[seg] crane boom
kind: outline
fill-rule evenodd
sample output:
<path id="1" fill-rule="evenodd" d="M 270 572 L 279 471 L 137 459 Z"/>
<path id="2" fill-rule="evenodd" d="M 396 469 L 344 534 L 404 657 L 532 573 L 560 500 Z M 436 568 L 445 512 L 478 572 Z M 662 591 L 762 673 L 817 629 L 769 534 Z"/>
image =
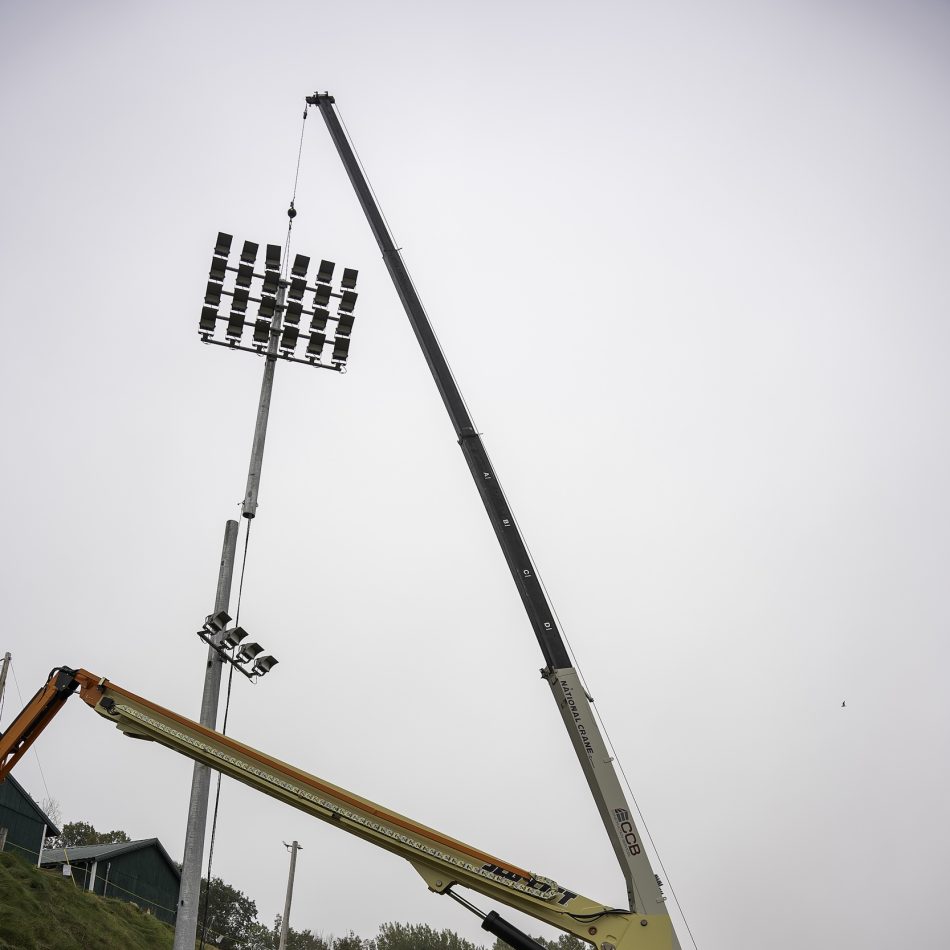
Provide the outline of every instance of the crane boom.
<path id="1" fill-rule="evenodd" d="M 547 679 L 625 878 L 630 911 L 667 914 L 664 899 L 612 761 L 588 696 L 562 639 L 553 610 L 489 458 L 403 260 L 336 111 L 334 97 L 326 93 L 306 97 L 307 104 L 318 107 L 351 182 L 455 430 L 461 448 L 545 659 L 542 675 Z"/>
<path id="2" fill-rule="evenodd" d="M 408 861 L 433 892 L 448 893 L 458 884 L 532 916 L 603 950 L 671 950 L 675 940 L 667 914 L 634 914 L 614 909 L 576 893 L 555 882 L 421 824 L 358 795 L 203 726 L 84 669 L 55 668 L 46 682 L 0 738 L 0 782 L 77 689 L 84 703 L 128 736 L 151 740 L 373 844 Z M 524 950 L 533 950 L 539 946 L 493 912 L 484 918 L 484 928 Z"/>

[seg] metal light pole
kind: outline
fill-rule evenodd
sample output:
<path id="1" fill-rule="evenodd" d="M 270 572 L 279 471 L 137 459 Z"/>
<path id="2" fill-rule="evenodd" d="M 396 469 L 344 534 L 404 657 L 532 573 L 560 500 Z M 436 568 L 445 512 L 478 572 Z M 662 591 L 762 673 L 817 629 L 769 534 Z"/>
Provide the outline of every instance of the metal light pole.
<path id="1" fill-rule="evenodd" d="M 335 263 L 321 260 L 313 287 L 308 287 L 306 278 L 311 258 L 296 254 L 288 280 L 281 278 L 281 248 L 277 245 L 266 245 L 263 274 L 254 271 L 260 245 L 245 240 L 237 265 L 228 262 L 233 236 L 220 232 L 215 246 L 199 326 L 201 341 L 255 353 L 266 357 L 242 514 L 249 519 L 255 517 L 276 361 L 280 359 L 344 372 L 354 318 L 356 269 L 344 268 L 338 292 L 331 287 Z M 245 635 L 241 628 L 225 631 L 237 546 L 238 522 L 231 520 L 227 522 L 214 611 L 199 634 L 209 645 L 200 719 L 202 725 L 215 730 L 223 664 L 229 663 L 251 679 L 264 675 L 278 662 L 271 656 L 258 656 L 262 651 L 258 643 L 239 644 Z M 195 764 L 190 798 L 173 950 L 193 950 L 195 944 L 211 772 L 207 765 Z M 252 323 L 245 320 L 249 302 L 258 303 L 258 318 Z M 229 316 L 218 314 L 222 295 L 231 299 Z M 304 313 L 311 318 L 309 334 L 300 334 L 300 322 Z M 308 339 L 302 358 L 294 355 L 301 335 Z M 226 323 L 225 340 L 213 338 L 219 322 Z M 251 345 L 242 345 L 245 327 L 254 329 Z M 337 314 L 329 313 L 330 298 L 338 298 Z M 327 341 L 328 321 L 335 321 L 334 337 Z M 328 360 L 324 362 L 323 351 L 328 341 L 333 348 Z M 310 309 L 305 307 L 306 294 L 311 294 Z M 296 850 L 291 861 L 291 887 Z M 228 653 L 238 646 L 235 657 Z"/>
<path id="2" fill-rule="evenodd" d="M 242 515 L 249 519 L 255 517 L 257 508 L 257 500 L 272 390 L 277 359 L 281 315 L 284 308 L 287 287 L 285 282 L 281 282 L 278 289 L 265 361 L 259 404 L 252 446 L 251 456 Z"/>
<path id="3" fill-rule="evenodd" d="M 211 777 L 211 769 L 206 765 L 196 762 L 194 767 L 187 822 L 173 950 L 194 950 L 196 935 L 202 863 Z M 238 521 L 227 520 L 215 599 L 215 613 L 226 612 L 229 605 L 238 536 Z M 215 729 L 224 658 L 209 645 L 200 716 L 200 723 L 207 728 Z"/>
<path id="4" fill-rule="evenodd" d="M 287 849 L 291 851 L 290 865 L 287 889 L 278 950 L 286 950 L 289 932 L 289 920 L 291 907 L 297 851 L 302 848 L 295 839 L 291 845 L 284 844 Z"/>

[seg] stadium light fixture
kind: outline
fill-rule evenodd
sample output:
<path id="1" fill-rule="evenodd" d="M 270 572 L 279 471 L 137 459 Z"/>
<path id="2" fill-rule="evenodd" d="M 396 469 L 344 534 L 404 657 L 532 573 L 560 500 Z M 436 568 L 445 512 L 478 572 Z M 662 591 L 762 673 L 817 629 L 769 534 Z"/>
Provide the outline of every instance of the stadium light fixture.
<path id="1" fill-rule="evenodd" d="M 260 244 L 244 240 L 239 260 L 232 264 L 230 257 L 234 237 L 221 231 L 215 243 L 198 330 L 202 341 L 275 359 L 279 359 L 345 372 L 350 345 L 337 346 L 337 337 L 352 335 L 358 271 L 353 268 L 343 268 L 338 290 L 332 285 L 336 264 L 324 259 L 320 261 L 313 284 L 306 281 L 311 259 L 303 254 L 295 254 L 288 279 L 282 275 L 282 247 L 274 244 L 266 244 L 263 271 L 256 270 Z M 287 332 L 288 325 L 299 326 L 304 315 L 313 319 L 310 333 Z M 249 304 L 257 304 L 257 319 L 249 320 L 247 316 Z M 267 330 L 261 325 L 264 320 L 271 322 Z M 220 312 L 224 302 L 228 312 Z"/>

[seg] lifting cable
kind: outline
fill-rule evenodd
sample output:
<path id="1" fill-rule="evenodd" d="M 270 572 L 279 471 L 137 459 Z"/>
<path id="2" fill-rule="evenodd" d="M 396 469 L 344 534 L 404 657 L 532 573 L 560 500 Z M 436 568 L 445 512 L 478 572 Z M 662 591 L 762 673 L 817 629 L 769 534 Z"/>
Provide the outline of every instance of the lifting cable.
<path id="1" fill-rule="evenodd" d="M 293 222 L 297 214 L 295 203 L 298 185 L 307 115 L 310 108 L 307 104 L 303 113 L 291 199 L 287 213 L 289 219 L 283 254 L 281 273 L 281 279 L 286 281 L 288 270 Z M 210 903 L 208 896 L 212 879 L 213 858 L 220 801 L 222 775 L 218 771 L 212 820 L 205 888 L 205 907 L 202 921 L 199 948 L 204 950 L 207 930 Z M 251 518 L 246 519 L 245 540 L 234 621 L 236 627 L 240 625 L 240 613 L 248 551 L 251 522 Z M 226 695 L 221 734 L 226 736 L 233 682 L 234 664 L 229 664 Z"/>
<path id="2" fill-rule="evenodd" d="M 289 221 L 285 242 L 281 277 L 286 280 L 289 263 L 289 255 L 293 222 L 297 214 L 295 207 L 295 202 L 297 190 L 306 122 L 309 108 L 309 103 L 304 108 L 300 135 L 292 195 L 287 213 Z"/>

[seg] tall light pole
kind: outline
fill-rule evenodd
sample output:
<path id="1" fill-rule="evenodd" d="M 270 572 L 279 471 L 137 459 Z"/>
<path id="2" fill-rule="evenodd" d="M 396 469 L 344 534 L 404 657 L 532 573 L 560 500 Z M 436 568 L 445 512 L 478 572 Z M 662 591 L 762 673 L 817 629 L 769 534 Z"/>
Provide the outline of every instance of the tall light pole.
<path id="1" fill-rule="evenodd" d="M 264 356 L 265 363 L 242 513 L 248 520 L 255 517 L 276 363 L 277 359 L 344 372 L 348 356 L 356 299 L 357 270 L 344 267 L 338 289 L 333 289 L 334 262 L 321 259 L 312 287 L 307 282 L 310 258 L 297 253 L 287 276 L 282 276 L 281 246 L 266 244 L 263 273 L 256 269 L 260 245 L 246 240 L 236 263 L 229 262 L 233 236 L 220 231 L 215 245 L 199 325 L 201 341 Z M 241 628 L 226 630 L 238 534 L 238 522 L 228 520 L 213 614 L 208 617 L 200 635 L 208 644 L 208 658 L 203 691 L 200 723 L 215 730 L 223 664 L 227 662 L 253 680 L 266 673 L 278 662 L 271 656 L 258 656 L 262 651 L 257 643 L 241 643 L 245 635 Z M 201 875 L 210 788 L 210 768 L 196 762 L 189 804 L 173 950 L 193 950 L 196 938 Z M 257 304 L 257 317 L 252 323 L 247 319 L 248 305 Z M 228 315 L 218 313 L 224 298 L 231 301 Z M 309 328 L 301 333 L 301 319 L 309 317 Z M 247 328 L 254 332 L 244 341 Z M 336 300 L 335 314 L 329 309 Z"/>
<path id="2" fill-rule="evenodd" d="M 201 863 L 204 847 L 211 776 L 211 768 L 197 761 L 194 766 L 186 830 L 174 942 L 174 950 L 194 950 L 200 894 Z M 215 598 L 215 615 L 226 612 L 229 605 L 238 535 L 238 521 L 227 520 Z M 207 665 L 203 688 L 200 723 L 210 729 L 215 729 L 220 688 L 223 657 L 209 644 L 207 658 Z"/>
<path id="3" fill-rule="evenodd" d="M 290 865 L 285 903 L 281 926 L 281 930 L 278 950 L 286 950 L 289 932 L 289 922 L 292 898 L 297 851 L 302 848 L 295 839 L 289 846 L 285 841 L 284 845 L 291 853 Z"/>

